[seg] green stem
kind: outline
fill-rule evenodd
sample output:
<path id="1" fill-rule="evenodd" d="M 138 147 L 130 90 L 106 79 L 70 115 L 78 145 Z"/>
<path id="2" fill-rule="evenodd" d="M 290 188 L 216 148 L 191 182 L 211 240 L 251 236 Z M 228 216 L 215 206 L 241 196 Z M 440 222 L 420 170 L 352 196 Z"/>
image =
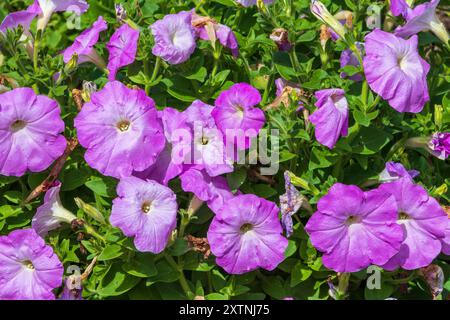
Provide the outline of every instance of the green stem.
<path id="1" fill-rule="evenodd" d="M 381 98 L 378 94 L 377 96 L 370 106 L 368 107 L 367 112 L 369 112 L 376 106 L 377 106 L 381 99 Z"/>
<path id="2" fill-rule="evenodd" d="M 408 277 L 400 279 L 396 279 L 388 280 L 387 281 L 392 284 L 404 284 L 408 283 L 414 279 L 415 279 L 417 275 L 415 271 L 413 271 Z"/>
<path id="3" fill-rule="evenodd" d="M 261 105 L 265 105 L 267 102 L 268 96 L 272 87 L 272 83 L 274 80 L 275 75 L 273 71 L 271 73 L 267 83 L 265 89 L 262 99 Z"/>
<path id="4" fill-rule="evenodd" d="M 367 104 L 368 102 L 368 97 L 369 89 L 368 84 L 366 80 L 365 79 L 362 85 L 361 94 L 361 100 L 362 100 L 365 112 L 369 111 L 368 110 Z"/>
<path id="5" fill-rule="evenodd" d="M 38 59 L 39 47 L 42 34 L 42 30 L 38 30 L 36 34 L 34 41 L 33 60 L 34 72 L 37 73 L 38 71 Z"/>
<path id="6" fill-rule="evenodd" d="M 193 294 L 187 281 L 184 274 L 182 267 L 178 264 L 177 264 L 173 258 L 173 257 L 166 253 L 164 253 L 164 257 L 171 267 L 179 271 L 180 275 L 179 280 L 180 285 L 188 298 L 192 296 Z"/>
<path id="7" fill-rule="evenodd" d="M 160 57 L 157 57 L 156 59 L 154 68 L 151 76 L 149 81 L 145 87 L 145 89 L 148 96 L 150 93 L 150 88 L 155 85 L 152 83 L 156 80 L 157 76 L 158 76 L 162 61 Z M 144 71 L 147 76 L 149 75 L 149 67 L 147 62 L 144 62 Z"/>

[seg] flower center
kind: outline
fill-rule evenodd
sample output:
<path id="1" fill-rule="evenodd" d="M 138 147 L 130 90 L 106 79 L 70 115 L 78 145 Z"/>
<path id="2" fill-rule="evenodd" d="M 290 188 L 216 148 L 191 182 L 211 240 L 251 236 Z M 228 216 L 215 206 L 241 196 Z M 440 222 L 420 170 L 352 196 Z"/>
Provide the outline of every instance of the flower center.
<path id="1" fill-rule="evenodd" d="M 124 132 L 129 130 L 130 126 L 130 122 L 127 120 L 123 120 L 117 123 L 117 127 L 120 131 Z"/>
<path id="2" fill-rule="evenodd" d="M 26 124 L 26 122 L 22 120 L 15 120 L 10 126 L 11 130 L 14 132 L 20 131 L 21 129 L 25 128 Z"/>
<path id="3" fill-rule="evenodd" d="M 144 214 L 149 214 L 150 210 L 151 210 L 152 204 L 151 202 L 144 202 L 142 205 L 141 209 Z"/>
<path id="4" fill-rule="evenodd" d="M 358 223 L 360 222 L 360 218 L 357 216 L 351 215 L 349 216 L 348 216 L 345 222 L 348 226 L 353 224 Z"/>
<path id="5" fill-rule="evenodd" d="M 249 223 L 244 223 L 240 228 L 241 233 L 245 233 L 253 229 L 253 225 Z"/>
<path id="6" fill-rule="evenodd" d="M 207 145 L 209 143 L 209 139 L 207 137 L 203 136 L 202 136 L 201 140 L 201 144 L 203 145 Z"/>
<path id="7" fill-rule="evenodd" d="M 405 70 L 407 62 L 407 59 L 406 61 L 405 56 L 401 56 L 397 58 L 397 63 L 399 67 L 402 71 Z"/>
<path id="8" fill-rule="evenodd" d="M 410 216 L 406 213 L 404 212 L 400 212 L 398 216 L 398 219 L 401 220 L 409 220 L 410 218 Z"/>
<path id="9" fill-rule="evenodd" d="M 22 264 L 27 268 L 31 270 L 34 270 L 35 268 L 31 261 L 29 260 L 25 260 L 27 261 L 23 261 Z"/>

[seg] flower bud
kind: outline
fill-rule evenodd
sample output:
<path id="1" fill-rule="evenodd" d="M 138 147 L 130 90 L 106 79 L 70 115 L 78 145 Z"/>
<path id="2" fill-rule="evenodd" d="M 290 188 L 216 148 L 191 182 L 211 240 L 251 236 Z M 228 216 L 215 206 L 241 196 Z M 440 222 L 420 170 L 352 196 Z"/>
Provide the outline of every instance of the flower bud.
<path id="1" fill-rule="evenodd" d="M 83 88 L 81 94 L 82 97 L 85 102 L 89 102 L 91 99 L 91 94 L 97 91 L 97 86 L 95 83 L 88 81 L 83 81 L 82 88 Z"/>
<path id="2" fill-rule="evenodd" d="M 74 53 L 69 61 L 65 66 L 64 69 L 64 73 L 68 75 L 72 74 L 76 69 L 77 68 L 78 58 L 78 54 Z"/>
<path id="3" fill-rule="evenodd" d="M 434 120 L 435 123 L 438 128 L 440 128 L 442 127 L 443 109 L 442 105 L 435 105 Z"/>
<path id="4" fill-rule="evenodd" d="M 122 4 L 115 4 L 115 8 L 116 18 L 118 22 L 124 23 L 127 18 L 127 13 Z"/>
<path id="5" fill-rule="evenodd" d="M 318 19 L 323 23 L 327 25 L 338 35 L 342 38 L 344 39 L 346 34 L 346 30 L 344 26 L 340 23 L 336 17 L 334 17 L 320 1 L 312 0 L 310 5 L 310 9 L 311 11 L 316 17 Z"/>
<path id="6" fill-rule="evenodd" d="M 77 206 L 82 210 L 89 216 L 98 222 L 102 224 L 106 224 L 106 222 L 103 216 L 99 210 L 91 205 L 88 204 L 84 202 L 84 201 L 77 197 L 78 198 L 74 198 L 74 200 Z"/>
<path id="7" fill-rule="evenodd" d="M 289 42 L 288 35 L 288 31 L 283 28 L 275 28 L 270 36 L 270 40 L 274 41 L 280 51 L 287 51 L 291 50 L 292 46 L 293 45 Z"/>

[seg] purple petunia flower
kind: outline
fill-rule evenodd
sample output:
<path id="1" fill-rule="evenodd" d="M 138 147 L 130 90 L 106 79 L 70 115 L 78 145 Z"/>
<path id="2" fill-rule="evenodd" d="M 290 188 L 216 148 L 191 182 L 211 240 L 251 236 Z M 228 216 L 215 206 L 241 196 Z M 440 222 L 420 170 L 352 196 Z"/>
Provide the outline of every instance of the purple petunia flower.
<path id="1" fill-rule="evenodd" d="M 190 165 L 199 170 L 204 170 L 212 177 L 231 172 L 234 170 L 232 161 L 227 152 L 222 134 L 216 125 L 212 114 L 214 107 L 204 103 L 200 100 L 196 100 L 183 112 L 186 117 L 186 121 L 193 133 L 191 152 L 186 157 L 185 165 Z"/>
<path id="2" fill-rule="evenodd" d="M 19 25 L 23 27 L 25 34 L 29 35 L 29 28 L 31 24 L 35 17 L 42 13 L 39 5 L 38 0 L 34 0 L 36 1 L 25 10 L 13 12 L 7 15 L 4 19 L 0 26 L 0 33 L 6 33 L 8 29 L 15 29 L 19 27 Z"/>
<path id="3" fill-rule="evenodd" d="M 428 266 L 441 251 L 441 240 L 445 235 L 445 228 L 448 221 L 448 217 L 435 199 L 429 196 L 427 192 L 423 187 L 414 184 L 412 180 L 408 178 L 403 178 L 394 182 L 383 184 L 378 189 L 394 196 L 397 203 L 398 222 L 402 227 L 405 233 L 405 237 L 398 253 L 389 260 L 383 267 L 387 270 L 393 270 L 399 267 L 410 270 Z"/>
<path id="4" fill-rule="evenodd" d="M 245 7 L 248 7 L 256 5 L 257 1 L 258 0 L 236 0 L 237 3 Z M 263 0 L 264 4 L 270 4 L 274 1 L 272 0 Z"/>
<path id="5" fill-rule="evenodd" d="M 403 38 L 407 38 L 420 32 L 425 31 L 431 31 L 446 44 L 448 44 L 449 36 L 445 26 L 439 19 L 436 13 L 436 9 L 440 1 L 441 0 L 432 0 L 429 2 L 423 3 L 411 9 L 405 0 L 395 0 L 391 5 L 391 10 L 394 15 L 402 15 L 406 20 L 406 24 L 402 26 L 397 27 L 394 34 Z"/>
<path id="6" fill-rule="evenodd" d="M 343 68 L 346 66 L 350 65 L 356 67 L 360 67 L 360 65 L 359 61 L 357 57 L 353 51 L 349 49 L 345 49 L 347 50 L 342 51 L 340 59 L 340 67 Z M 363 76 L 359 73 L 357 73 L 353 75 L 348 77 L 350 80 L 357 81 L 363 81 Z M 361 43 L 356 43 L 356 46 L 359 52 L 362 52 L 363 48 L 363 44 Z M 340 76 L 342 77 L 340 78 L 347 78 L 347 74 L 343 71 Z"/>
<path id="7" fill-rule="evenodd" d="M 241 274 L 252 271 L 260 267 L 270 271 L 276 268 L 284 259 L 284 253 L 288 244 L 288 240 L 281 235 L 282 229 L 278 216 L 279 210 L 274 203 L 250 194 L 239 195 L 227 201 L 226 205 L 219 210 L 211 223 L 207 236 L 212 252 L 216 257 L 216 263 L 223 268 L 227 272 L 231 274 Z"/>
<path id="8" fill-rule="evenodd" d="M 216 124 L 227 140 L 235 143 L 239 149 L 249 148 L 250 144 L 250 139 L 257 136 L 260 130 L 264 126 L 265 120 L 265 116 L 263 111 L 255 106 L 261 102 L 261 95 L 257 89 L 246 83 L 233 84 L 228 90 L 223 91 L 215 101 L 216 108 L 211 112 Z M 236 141 L 241 136 L 245 137 L 245 141 Z"/>
<path id="9" fill-rule="evenodd" d="M 53 300 L 55 297 L 52 290 L 62 285 L 63 266 L 51 247 L 46 245 L 43 239 L 32 229 L 20 229 L 11 232 L 8 236 L 0 236 L 0 278 L 0 300 Z"/>
<path id="10" fill-rule="evenodd" d="M 172 232 L 176 227 L 177 207 L 176 196 L 170 189 L 151 180 L 146 181 L 135 177 L 128 177 L 121 180 L 117 187 L 118 198 L 114 199 L 110 219 L 110 223 L 114 226 L 120 228 L 127 237 L 135 237 L 134 243 L 137 249 L 142 252 L 151 252 L 156 254 L 162 252 L 166 246 Z"/>
<path id="11" fill-rule="evenodd" d="M 326 89 L 315 92 L 315 96 L 317 99 L 315 106 L 319 108 L 308 118 L 316 126 L 315 133 L 315 137 L 321 144 L 326 146 L 331 149 L 334 148 L 335 145 L 340 136 L 346 136 L 348 133 L 348 104 L 346 99 L 344 90 L 340 89 Z"/>
<path id="12" fill-rule="evenodd" d="M 127 24 L 123 24 L 119 29 L 117 29 L 106 46 L 109 52 L 109 60 L 107 68 L 109 71 L 108 77 L 109 81 L 114 81 L 116 77 L 117 72 L 120 68 L 130 64 L 134 62 L 136 56 L 139 37 L 139 31 L 131 27 Z"/>
<path id="13" fill-rule="evenodd" d="M 450 154 L 450 132 L 440 132 L 433 134 L 433 135 L 428 144 L 428 147 L 433 155 L 442 160 L 444 160 L 448 158 Z"/>
<path id="14" fill-rule="evenodd" d="M 293 225 L 292 216 L 303 206 L 304 198 L 295 187 L 292 183 L 289 173 L 287 170 L 284 174 L 285 182 L 285 187 L 286 193 L 280 196 L 280 205 L 282 216 L 281 222 L 284 230 L 286 231 L 286 235 L 289 239 L 293 232 Z"/>
<path id="15" fill-rule="evenodd" d="M 171 64 L 179 64 L 187 61 L 196 48 L 196 42 L 195 31 L 191 24 L 191 12 L 182 11 L 176 14 L 168 14 L 162 19 L 157 21 L 150 27 L 155 40 L 155 44 L 152 50 L 153 55 L 161 57 L 164 60 Z"/>
<path id="16" fill-rule="evenodd" d="M 380 173 L 379 178 L 378 180 L 382 182 L 390 182 L 395 181 L 401 178 L 406 177 L 412 179 L 416 178 L 420 173 L 420 172 L 416 170 L 406 170 L 404 166 L 400 163 L 391 162 L 387 162 L 386 165 L 385 169 Z"/>
<path id="17" fill-rule="evenodd" d="M 426 76 L 430 68 L 429 64 L 418 54 L 417 47 L 418 41 L 417 36 L 412 36 L 409 40 L 405 40 L 394 35 L 377 29 L 368 34 L 365 39 L 365 48 L 366 54 L 363 60 L 365 74 L 370 88 L 378 94 L 384 99 L 396 110 L 400 112 L 406 112 L 417 113 L 421 111 L 429 98 Z"/>
<path id="18" fill-rule="evenodd" d="M 193 168 L 190 168 L 180 175 L 182 189 L 186 192 L 192 192 L 201 200 L 207 202 L 207 204 L 213 212 L 217 212 L 226 203 L 234 196 L 229 187 L 226 178 L 222 177 L 223 176 L 210 177 L 204 170 L 200 171 Z"/>
<path id="19" fill-rule="evenodd" d="M 136 172 L 135 176 L 144 179 L 154 180 L 161 184 L 168 185 L 169 181 L 176 177 L 183 172 L 185 158 L 191 152 L 192 134 L 191 130 L 186 121 L 186 115 L 175 109 L 167 107 L 163 110 L 158 112 L 159 117 L 163 124 L 166 141 L 166 147 L 159 155 L 155 163 L 147 169 L 141 172 Z"/>
<path id="20" fill-rule="evenodd" d="M 66 146 L 66 139 L 61 134 L 64 130 L 65 125 L 60 116 L 60 109 L 57 102 L 41 95 L 37 96 L 31 88 L 18 88 L 0 95 L 0 174 L 10 176 L 22 176 L 28 169 L 32 172 L 39 172 L 48 168 L 54 160 L 63 154 Z"/>
<path id="21" fill-rule="evenodd" d="M 37 0 L 42 11 L 42 13 L 39 17 L 37 25 L 37 28 L 43 30 L 46 26 L 51 17 L 54 12 L 62 12 L 64 11 L 73 12 L 78 15 L 80 15 L 88 10 L 89 6 L 85 0 Z"/>
<path id="22" fill-rule="evenodd" d="M 231 50 L 232 54 L 235 58 L 239 56 L 239 49 L 237 40 L 235 35 L 232 30 L 228 26 L 221 24 L 217 23 L 215 20 L 208 17 L 205 17 L 198 15 L 192 10 L 192 19 L 191 23 L 196 33 L 197 37 L 203 40 L 209 40 L 214 41 L 218 39 L 221 45 Z"/>
<path id="23" fill-rule="evenodd" d="M 87 29 L 80 34 L 75 40 L 73 44 L 62 52 L 65 64 L 69 62 L 74 54 L 78 54 L 78 64 L 88 62 L 92 62 L 100 68 L 105 68 L 105 63 L 102 57 L 100 57 L 94 47 L 94 45 L 98 42 L 99 36 L 101 32 L 107 29 L 107 24 L 103 17 L 99 16 L 96 22 L 93 23 L 92 27 Z"/>
<path id="24" fill-rule="evenodd" d="M 450 255 L 450 215 L 447 211 L 447 213 L 449 216 L 449 217 L 445 231 L 445 237 L 446 238 L 442 239 L 442 252 L 447 255 Z"/>
<path id="25" fill-rule="evenodd" d="M 61 202 L 59 194 L 61 186 L 61 182 L 57 181 L 54 186 L 49 189 L 46 193 L 44 199 L 44 204 L 37 208 L 36 213 L 32 220 L 32 227 L 41 237 L 45 237 L 49 231 L 59 228 L 61 223 L 66 223 L 70 224 L 77 217 L 72 213 L 64 208 Z"/>
<path id="26" fill-rule="evenodd" d="M 403 239 L 403 233 L 401 227 L 396 223 L 397 217 L 397 209 L 395 199 L 390 194 L 376 190 L 364 192 L 356 186 L 337 183 L 332 186 L 327 195 L 321 198 L 318 203 L 318 210 L 309 220 L 305 228 L 310 235 L 313 246 L 323 252 L 323 265 L 337 272 L 357 272 L 373 264 L 381 265 L 385 263 L 397 253 Z"/>
<path id="27" fill-rule="evenodd" d="M 87 149 L 85 159 L 90 166 L 105 175 L 112 176 L 118 178 L 129 176 L 135 171 L 143 171 L 155 162 L 160 152 L 164 149 L 165 141 L 162 125 L 158 119 L 154 101 L 146 95 L 144 91 L 130 89 L 118 81 L 107 83 L 103 89 L 91 95 L 91 101 L 85 104 L 74 121 L 80 144 Z"/>

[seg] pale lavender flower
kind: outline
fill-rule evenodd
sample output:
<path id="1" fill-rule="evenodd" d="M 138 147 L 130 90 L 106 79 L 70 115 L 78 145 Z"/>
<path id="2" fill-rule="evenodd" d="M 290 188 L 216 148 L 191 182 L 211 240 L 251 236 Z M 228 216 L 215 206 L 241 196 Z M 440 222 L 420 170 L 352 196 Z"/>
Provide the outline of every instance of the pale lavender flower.
<path id="1" fill-rule="evenodd" d="M 108 77 L 109 81 L 114 81 L 116 77 L 117 71 L 122 67 L 130 64 L 134 62 L 136 57 L 138 43 L 139 37 L 139 31 L 131 27 L 127 24 L 124 24 L 113 34 L 110 40 L 106 46 L 109 52 L 109 59 L 107 67 L 109 71 Z"/>
<path id="2" fill-rule="evenodd" d="M 22 26 L 26 35 L 30 35 L 29 30 L 30 25 L 36 16 L 42 13 L 41 12 L 38 1 L 34 0 L 36 1 L 25 10 L 13 12 L 7 15 L 4 19 L 0 26 L 0 33 L 6 33 L 8 29 L 15 29 L 19 27 L 19 25 Z"/>
<path id="3" fill-rule="evenodd" d="M 406 177 L 412 179 L 416 178 L 420 173 L 420 172 L 416 170 L 406 170 L 404 166 L 400 163 L 396 163 L 391 161 L 392 162 L 387 162 L 384 170 L 380 173 L 378 181 L 383 182 L 390 182 L 395 181 L 401 178 Z"/>
<path id="4" fill-rule="evenodd" d="M 248 7 L 256 5 L 257 1 L 258 0 L 235 0 L 237 3 L 245 7 Z M 266 4 L 270 4 L 274 1 L 272 0 L 264 0 L 262 1 Z"/>
<path id="5" fill-rule="evenodd" d="M 51 17 L 54 12 L 62 12 L 66 11 L 69 12 L 73 12 L 78 15 L 80 15 L 88 10 L 89 6 L 85 0 L 37 0 L 41 9 L 42 13 L 38 19 L 37 28 L 41 30 L 45 29 L 46 26 Z"/>
<path id="6" fill-rule="evenodd" d="M 348 65 L 360 68 L 360 64 L 358 59 L 356 55 L 352 50 L 348 49 L 347 49 L 343 51 L 342 51 L 340 59 L 340 67 L 343 68 Z M 345 72 L 341 72 L 341 78 L 347 78 L 347 77 L 351 80 L 356 81 L 358 82 L 363 80 L 363 78 L 362 74 L 358 73 L 354 74 L 353 75 L 348 77 L 346 73 Z M 363 44 L 361 43 L 356 43 L 356 47 L 361 54 L 363 50 Z"/>

